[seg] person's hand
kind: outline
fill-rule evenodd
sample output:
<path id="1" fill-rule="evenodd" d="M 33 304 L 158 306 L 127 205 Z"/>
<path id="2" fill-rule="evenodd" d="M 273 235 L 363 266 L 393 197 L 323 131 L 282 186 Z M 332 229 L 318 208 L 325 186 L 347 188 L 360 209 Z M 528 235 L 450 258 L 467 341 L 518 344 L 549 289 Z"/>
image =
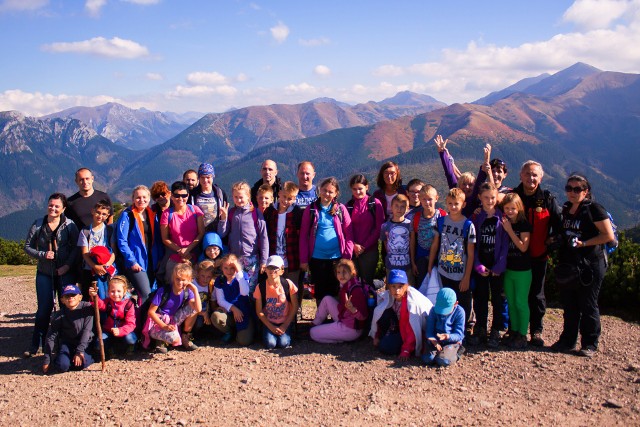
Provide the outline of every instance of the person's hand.
<path id="1" fill-rule="evenodd" d="M 282 336 L 285 332 L 286 328 L 284 331 L 282 327 L 283 326 L 277 326 L 272 329 L 273 334 L 278 336 Z"/>
<path id="2" fill-rule="evenodd" d="M 204 310 L 202 313 L 204 320 L 204 324 L 207 325 L 211 325 L 211 321 L 210 318 Z"/>
<path id="3" fill-rule="evenodd" d="M 74 366 L 79 367 L 83 365 L 84 361 L 84 355 L 81 353 L 74 355 L 73 359 L 72 360 Z"/>
<path id="4" fill-rule="evenodd" d="M 234 319 L 236 322 L 237 323 L 242 322 L 244 317 L 242 312 L 236 306 L 232 306 L 231 309 L 232 314 L 233 312 Z"/>
<path id="5" fill-rule="evenodd" d="M 43 364 L 42 369 L 43 373 L 46 374 L 48 372 L 49 368 L 50 365 L 48 364 Z"/>
<path id="6" fill-rule="evenodd" d="M 98 294 L 98 290 L 96 286 L 90 286 L 88 290 L 89 295 L 92 299 L 96 297 Z"/>
<path id="7" fill-rule="evenodd" d="M 171 332 L 176 330 L 176 326 L 172 324 L 165 324 L 161 329 L 168 332 Z"/>
<path id="8" fill-rule="evenodd" d="M 116 337 L 120 336 L 120 333 L 119 328 L 116 327 L 111 329 L 111 333 Z"/>
<path id="9" fill-rule="evenodd" d="M 417 275 L 419 274 L 417 265 L 414 262 L 412 265 L 412 271 L 415 276 L 419 276 Z"/>
<path id="10" fill-rule="evenodd" d="M 482 169 L 488 176 L 491 172 L 491 168 L 490 163 L 485 162 L 485 163 L 482 164 Z"/>
<path id="11" fill-rule="evenodd" d="M 448 139 L 444 140 L 441 135 L 437 135 L 434 139 L 434 141 L 438 150 L 438 152 L 442 152 L 446 150 L 446 144 L 448 143 Z"/>
<path id="12" fill-rule="evenodd" d="M 63 266 L 57 269 L 56 271 L 58 276 L 61 276 L 65 274 L 69 271 L 69 266 L 67 265 L 63 265 Z"/>
<path id="13" fill-rule="evenodd" d="M 357 310 L 351 301 L 351 296 L 347 296 L 347 299 L 345 303 L 345 308 L 351 312 L 353 314 L 354 314 L 358 311 Z"/>
<path id="14" fill-rule="evenodd" d="M 479 273 L 482 277 L 488 277 L 491 273 L 491 271 L 487 269 L 484 269 L 483 272 Z"/>
<path id="15" fill-rule="evenodd" d="M 362 245 L 354 243 L 354 253 L 356 256 L 356 257 L 360 255 L 364 252 L 364 248 Z"/>
<path id="16" fill-rule="evenodd" d="M 190 252 L 188 247 L 183 247 L 185 248 L 180 248 L 175 252 L 184 260 L 186 260 L 190 258 Z"/>
<path id="17" fill-rule="evenodd" d="M 513 228 L 511 223 L 509 219 L 505 216 L 503 216 L 501 220 L 504 231 L 510 234 L 513 232 Z"/>
<path id="18" fill-rule="evenodd" d="M 135 273 L 142 271 L 142 267 L 138 264 L 136 263 L 131 267 L 131 271 Z"/>
<path id="19" fill-rule="evenodd" d="M 264 273 L 266 269 L 266 264 L 261 264 L 260 267 L 260 273 Z"/>
<path id="20" fill-rule="evenodd" d="M 102 276 L 106 274 L 106 271 L 105 266 L 96 264 L 93 268 L 93 272 L 95 275 Z"/>
<path id="21" fill-rule="evenodd" d="M 380 342 L 379 338 L 374 338 L 373 341 L 373 346 L 376 347 L 379 345 L 379 340 Z"/>
<path id="22" fill-rule="evenodd" d="M 398 359 L 399 361 L 404 362 L 408 361 L 410 357 L 410 355 L 409 351 L 405 350 L 404 350 L 399 354 Z"/>
<path id="23" fill-rule="evenodd" d="M 449 334 L 443 333 L 438 333 L 440 334 L 436 334 L 438 340 L 440 341 L 444 341 L 449 340 L 450 337 Z"/>
<path id="24" fill-rule="evenodd" d="M 221 206 L 219 208 L 219 219 L 222 221 L 226 221 L 228 213 L 229 207 L 229 203 L 227 202 L 223 202 Z"/>
<path id="25" fill-rule="evenodd" d="M 483 150 L 484 152 L 484 163 L 489 164 L 490 162 L 491 152 L 492 148 L 490 144 L 486 144 Z"/>
<path id="26" fill-rule="evenodd" d="M 470 279 L 467 277 L 463 277 L 460 283 L 459 288 L 460 292 L 465 292 L 469 290 L 470 283 Z"/>
<path id="27" fill-rule="evenodd" d="M 55 252 L 53 251 L 47 251 L 45 255 L 45 258 L 49 260 L 53 260 L 55 257 Z"/>

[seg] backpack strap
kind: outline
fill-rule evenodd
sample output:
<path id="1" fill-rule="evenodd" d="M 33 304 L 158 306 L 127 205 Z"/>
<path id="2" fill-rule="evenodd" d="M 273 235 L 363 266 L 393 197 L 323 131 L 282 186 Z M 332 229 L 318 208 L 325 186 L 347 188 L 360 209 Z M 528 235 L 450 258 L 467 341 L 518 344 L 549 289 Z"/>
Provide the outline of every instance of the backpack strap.
<path id="1" fill-rule="evenodd" d="M 437 218 L 436 222 L 437 226 L 437 230 L 440 236 L 441 235 L 442 235 L 443 228 L 444 226 L 444 220 L 445 220 L 443 216 L 442 216 L 438 218 Z"/>
<path id="2" fill-rule="evenodd" d="M 464 248 L 465 254 L 467 250 L 469 231 L 470 233 L 470 228 L 473 223 L 470 219 L 466 219 L 464 223 L 462 233 L 463 231 L 464 243 Z"/>
<path id="3" fill-rule="evenodd" d="M 281 285 L 283 288 L 287 302 L 291 303 L 290 288 L 290 283 L 289 279 L 284 279 L 284 282 L 281 277 Z M 262 308 L 264 310 L 266 303 L 266 281 L 261 281 L 258 285 L 260 292 L 261 296 Z"/>
<path id="4" fill-rule="evenodd" d="M 415 213 L 412 219 L 413 232 L 418 233 L 420 219 L 424 211 L 423 210 Z"/>

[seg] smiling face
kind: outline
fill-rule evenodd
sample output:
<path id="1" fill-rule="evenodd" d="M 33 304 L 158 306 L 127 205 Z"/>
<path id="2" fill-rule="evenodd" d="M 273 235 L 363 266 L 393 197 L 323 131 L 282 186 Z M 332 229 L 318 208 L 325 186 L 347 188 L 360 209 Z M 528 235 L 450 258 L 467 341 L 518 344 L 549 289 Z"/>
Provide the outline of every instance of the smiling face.
<path id="1" fill-rule="evenodd" d="M 221 267 L 223 274 L 227 280 L 228 281 L 229 281 L 233 280 L 238 271 L 237 272 L 237 267 L 235 263 L 233 262 L 228 261 L 223 263 Z"/>
<path id="2" fill-rule="evenodd" d="M 220 254 L 221 250 L 218 246 L 212 245 L 210 246 L 209 246 L 205 249 L 205 253 L 206 257 L 213 260 L 217 258 Z"/>
<path id="3" fill-rule="evenodd" d="M 208 286 L 213 278 L 213 273 L 211 270 L 202 268 L 204 269 L 199 270 L 196 277 L 198 282 L 201 286 Z"/>
<path id="4" fill-rule="evenodd" d="M 132 196 L 132 200 L 133 204 L 138 211 L 140 211 L 148 207 L 150 199 L 150 193 L 146 190 L 140 189 L 135 191 Z"/>
<path id="5" fill-rule="evenodd" d="M 543 172 L 539 165 L 531 164 L 524 167 L 520 173 L 520 177 L 525 193 L 529 195 L 533 194 L 538 188 L 541 182 L 543 176 Z"/>
<path id="6" fill-rule="evenodd" d="M 466 203 L 462 200 L 454 197 L 447 197 L 446 200 L 447 210 L 449 215 L 451 215 L 456 216 L 461 215 L 462 210 Z"/>
<path id="7" fill-rule="evenodd" d="M 105 208 L 99 207 L 98 208 L 94 208 L 92 211 L 92 215 L 94 226 L 95 226 L 99 225 L 105 222 L 108 218 L 110 214 L 109 209 Z"/>
<path id="8" fill-rule="evenodd" d="M 235 206 L 239 207 L 243 207 L 247 205 L 250 201 L 250 196 L 249 192 L 245 189 L 237 189 L 233 190 L 233 197 L 235 205 Z"/>
<path id="9" fill-rule="evenodd" d="M 518 213 L 518 209 L 515 203 L 509 202 L 511 203 L 505 203 L 503 206 L 503 211 L 505 215 L 511 222 L 515 222 L 517 218 Z"/>
<path id="10" fill-rule="evenodd" d="M 438 200 L 438 195 L 435 189 L 430 189 L 425 192 L 421 192 L 419 196 L 420 200 L 420 205 L 422 206 L 425 213 L 427 217 L 431 217 L 435 212 L 436 204 Z"/>
<path id="11" fill-rule="evenodd" d="M 368 190 L 368 186 L 364 185 L 360 183 L 355 183 L 351 188 L 352 194 L 354 199 L 356 200 L 360 200 L 366 197 L 367 195 Z"/>
<path id="12" fill-rule="evenodd" d="M 496 166 L 491 169 L 491 171 L 494 181 L 494 183 L 497 188 L 500 188 L 504 179 L 506 178 L 507 174 L 504 170 L 502 166 Z"/>
<path id="13" fill-rule="evenodd" d="M 93 185 L 94 179 L 93 174 L 88 170 L 84 169 L 77 172 L 75 180 L 81 194 L 90 194 L 93 190 Z"/>
<path id="14" fill-rule="evenodd" d="M 182 212 L 183 209 L 186 208 L 187 200 L 189 195 L 186 189 L 182 190 L 183 189 L 178 189 L 172 193 L 171 198 L 173 205 L 178 211 Z"/>
<path id="15" fill-rule="evenodd" d="M 298 184 L 299 189 L 305 191 L 310 190 L 313 184 L 313 180 L 315 177 L 315 171 L 312 165 L 308 163 L 303 163 L 300 167 L 297 172 Z"/>
<path id="16" fill-rule="evenodd" d="M 82 299 L 82 295 L 80 294 L 76 294 L 74 295 L 63 295 L 61 298 L 62 303 L 70 310 L 74 310 L 77 308 L 80 303 Z"/>
<path id="17" fill-rule="evenodd" d="M 336 270 L 336 277 L 340 284 L 343 285 L 347 282 L 352 278 L 352 275 L 351 270 L 343 266 L 339 266 Z"/>
<path id="18" fill-rule="evenodd" d="M 190 172 L 185 175 L 183 182 L 186 184 L 189 191 L 193 190 L 196 187 L 198 183 L 198 176 L 196 172 Z"/>
<path id="19" fill-rule="evenodd" d="M 403 218 L 406 213 L 408 209 L 408 207 L 405 201 L 399 200 L 394 200 L 392 203 L 391 208 L 393 220 L 397 222 L 402 220 L 400 219 Z"/>
<path id="20" fill-rule="evenodd" d="M 266 191 L 259 191 L 256 197 L 257 201 L 258 207 L 262 212 L 273 203 L 274 199 L 273 198 L 273 193 Z"/>
<path id="21" fill-rule="evenodd" d="M 422 189 L 422 185 L 418 184 L 415 184 L 408 188 L 407 192 L 407 196 L 409 200 L 411 206 L 418 206 L 421 204 L 420 199 L 420 190 Z"/>
<path id="22" fill-rule="evenodd" d="M 584 182 L 576 180 L 569 180 L 565 188 L 567 199 L 570 202 L 574 205 L 581 203 L 588 195 L 588 191 L 587 187 Z M 569 189 L 570 187 L 570 191 L 566 191 Z"/>
<path id="23" fill-rule="evenodd" d="M 203 193 L 211 193 L 212 191 L 213 179 L 213 175 L 200 175 L 199 178 L 199 182 Z"/>
<path id="24" fill-rule="evenodd" d="M 329 205 L 337 196 L 338 194 L 337 188 L 333 185 L 328 183 L 321 187 L 320 191 L 320 195 L 321 203 L 325 206 Z"/>
<path id="25" fill-rule="evenodd" d="M 173 274 L 173 283 L 172 290 L 175 295 L 179 295 L 192 281 L 192 275 L 184 271 L 179 273 L 177 272 Z"/>
<path id="26" fill-rule="evenodd" d="M 460 188 L 464 193 L 467 198 L 471 197 L 471 196 L 473 192 L 474 183 L 476 183 L 471 179 L 467 178 L 464 178 L 459 180 L 458 184 L 458 188 Z"/>
<path id="27" fill-rule="evenodd" d="M 48 203 L 47 212 L 49 217 L 52 218 L 58 218 L 64 212 L 65 208 L 63 207 L 63 203 L 61 199 L 57 199 L 53 198 L 48 201 Z"/>
<path id="28" fill-rule="evenodd" d="M 386 169 L 385 169 L 383 173 L 383 177 L 384 181 L 387 186 L 392 186 L 397 180 L 398 175 L 398 171 L 396 167 L 392 165 Z"/>
<path id="29" fill-rule="evenodd" d="M 495 208 L 497 201 L 497 190 L 484 190 L 479 196 L 480 201 L 482 206 L 485 211 L 489 211 Z"/>
<path id="30" fill-rule="evenodd" d="M 109 298 L 115 302 L 118 302 L 122 301 L 126 293 L 125 285 L 122 281 L 118 280 L 110 280 L 108 288 L 108 292 Z"/>
<path id="31" fill-rule="evenodd" d="M 280 213 L 284 212 L 291 206 L 296 203 L 296 196 L 290 193 L 288 193 L 284 191 L 280 191 L 278 197 L 278 205 L 279 211 Z"/>

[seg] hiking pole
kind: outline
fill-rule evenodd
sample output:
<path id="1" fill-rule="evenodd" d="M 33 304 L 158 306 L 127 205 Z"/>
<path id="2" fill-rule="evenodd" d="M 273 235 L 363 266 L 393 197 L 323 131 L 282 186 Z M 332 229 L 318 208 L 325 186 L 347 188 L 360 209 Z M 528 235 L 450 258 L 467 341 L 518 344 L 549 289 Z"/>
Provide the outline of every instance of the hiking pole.
<path id="1" fill-rule="evenodd" d="M 52 238 L 54 239 L 49 241 L 49 251 L 53 252 L 54 256 L 51 261 L 52 265 L 51 280 L 52 292 L 53 306 L 53 310 L 54 314 L 57 310 L 56 291 L 56 282 L 55 278 L 56 268 L 55 255 L 56 257 L 55 244 L 55 237 Z"/>
<path id="2" fill-rule="evenodd" d="M 98 339 L 100 350 L 101 361 L 102 371 L 105 371 L 105 355 L 104 344 L 102 336 L 102 329 L 100 321 L 100 315 L 98 305 L 98 296 L 97 294 L 93 297 L 94 309 L 94 316 Z M 92 286 L 97 293 L 97 281 L 92 281 Z"/>

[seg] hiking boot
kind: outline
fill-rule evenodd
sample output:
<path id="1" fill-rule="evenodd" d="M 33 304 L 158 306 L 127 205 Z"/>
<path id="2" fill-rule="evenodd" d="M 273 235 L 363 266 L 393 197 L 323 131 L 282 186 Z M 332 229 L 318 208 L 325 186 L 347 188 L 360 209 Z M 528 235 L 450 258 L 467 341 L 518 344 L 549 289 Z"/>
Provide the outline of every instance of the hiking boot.
<path id="1" fill-rule="evenodd" d="M 192 337 L 192 334 L 186 332 L 181 334 L 182 346 L 185 350 L 190 351 L 192 351 L 198 349 L 197 345 L 191 341 Z"/>
<path id="2" fill-rule="evenodd" d="M 497 348 L 499 347 L 501 338 L 500 332 L 501 331 L 493 329 L 495 330 L 492 330 L 489 337 L 487 341 L 487 346 L 490 348 Z"/>
<path id="3" fill-rule="evenodd" d="M 168 353 L 168 349 L 165 343 L 157 343 L 155 347 L 154 352 L 160 354 L 166 354 Z"/>
<path id="4" fill-rule="evenodd" d="M 569 353 L 573 351 L 575 347 L 575 345 L 569 345 L 564 342 L 565 341 L 559 340 L 552 345 L 551 344 L 551 349 L 556 352 L 563 353 Z"/>
<path id="5" fill-rule="evenodd" d="M 579 356 L 590 358 L 594 357 L 597 350 L 598 349 L 594 346 L 588 345 L 590 346 L 582 347 L 581 349 L 578 353 Z"/>
<path id="6" fill-rule="evenodd" d="M 474 331 L 473 335 L 469 336 L 467 339 L 467 344 L 474 346 L 480 345 L 480 344 L 485 342 L 487 338 L 487 334 L 486 329 L 482 328 L 475 328 Z"/>
<path id="7" fill-rule="evenodd" d="M 514 333 L 516 334 L 513 339 L 510 343 L 510 347 L 513 349 L 518 350 L 522 350 L 526 348 L 527 346 L 527 337 L 518 333 Z"/>
<path id="8" fill-rule="evenodd" d="M 133 355 L 135 350 L 135 346 L 132 344 L 128 345 L 127 346 L 125 352 L 125 356 L 129 356 Z"/>
<path id="9" fill-rule="evenodd" d="M 544 345 L 544 340 L 542 337 L 542 333 L 540 332 L 534 332 L 531 337 L 530 343 L 532 346 L 539 347 L 543 347 Z"/>

